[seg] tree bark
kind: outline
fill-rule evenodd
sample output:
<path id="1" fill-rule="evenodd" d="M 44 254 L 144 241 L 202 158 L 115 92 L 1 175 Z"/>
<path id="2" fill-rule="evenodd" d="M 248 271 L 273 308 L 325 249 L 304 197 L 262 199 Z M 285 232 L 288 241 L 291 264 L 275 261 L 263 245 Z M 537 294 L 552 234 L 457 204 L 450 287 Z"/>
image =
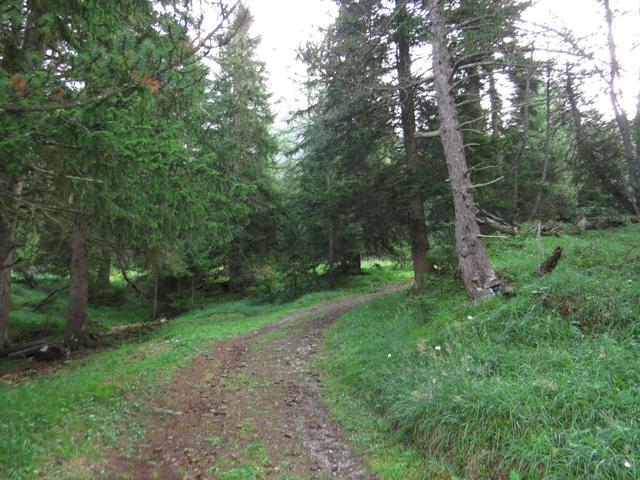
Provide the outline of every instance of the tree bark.
<path id="1" fill-rule="evenodd" d="M 73 350 L 89 344 L 88 330 L 88 325 L 89 250 L 90 238 L 90 229 L 87 223 L 78 219 L 74 224 L 71 236 L 71 253 L 69 301 L 64 343 L 66 347 Z"/>
<path id="2" fill-rule="evenodd" d="M 0 222 L 0 349 L 4 349 L 8 343 L 9 323 L 9 319 L 11 308 L 11 285 L 12 243 L 13 231 L 11 223 L 3 218 Z"/>
<path id="3" fill-rule="evenodd" d="M 152 307 L 152 320 L 157 320 L 158 302 L 159 279 L 159 276 L 156 269 L 156 271 L 154 275 L 154 289 Z"/>
<path id="4" fill-rule="evenodd" d="M 403 33 L 398 31 L 397 39 L 398 55 L 397 67 L 399 84 L 399 95 L 401 111 L 401 120 L 403 132 L 403 139 L 406 163 L 410 176 L 414 177 L 419 174 L 416 143 L 415 96 L 415 88 L 411 68 L 411 58 L 409 41 Z M 413 290 L 423 289 L 425 276 L 432 270 L 427 258 L 427 254 L 430 248 L 428 240 L 428 231 L 425 220 L 424 203 L 424 196 L 417 192 L 410 200 L 408 208 L 408 225 L 413 263 L 414 279 Z M 396 4 L 399 8 L 398 21 L 402 22 L 407 16 L 406 2 L 402 0 L 396 0 Z"/>
<path id="5" fill-rule="evenodd" d="M 19 205 L 19 197 L 22 191 L 22 183 L 16 177 L 9 177 L 8 186 L 9 199 L 5 205 L 5 211 L 3 215 L 0 215 L 0 348 L 4 348 L 8 342 L 9 336 L 9 321 L 11 310 L 11 292 L 12 276 L 14 257 L 13 253 L 16 218 L 17 214 L 16 209 Z"/>
<path id="6" fill-rule="evenodd" d="M 522 157 L 529 144 L 530 116 L 529 104 L 530 98 L 532 69 L 527 74 L 525 81 L 524 99 L 523 106 L 523 137 L 521 145 L 514 162 L 513 171 L 514 178 L 513 193 L 513 200 L 517 210 L 519 212 L 518 205 L 520 198 L 520 194 L 519 190 L 520 186 L 519 182 Z"/>
<path id="7" fill-rule="evenodd" d="M 574 124 L 575 136 L 578 156 L 587 161 L 589 165 L 593 167 L 597 178 L 606 190 L 613 195 L 615 199 L 631 213 L 637 216 L 639 213 L 636 205 L 627 193 L 623 191 L 611 181 L 610 177 L 594 157 L 592 149 L 587 146 L 587 136 L 582 121 L 582 117 L 578 107 L 577 94 L 573 85 L 573 75 L 567 65 L 566 74 L 566 89 Z"/>
<path id="8" fill-rule="evenodd" d="M 98 271 L 96 275 L 93 287 L 96 292 L 104 292 L 109 290 L 111 286 L 110 282 L 111 264 L 111 254 L 110 250 L 106 247 L 104 247 L 101 252 L 99 259 Z"/>
<path id="9" fill-rule="evenodd" d="M 456 248 L 461 272 L 466 291 L 473 300 L 495 295 L 494 290 L 498 284 L 494 270 L 485 248 L 480 238 L 480 230 L 476 219 L 477 209 L 472 193 L 472 186 L 469 179 L 462 134 L 454 99 L 452 94 L 450 80 L 452 78 L 451 55 L 447 47 L 446 28 L 439 0 L 426 0 L 431 19 L 432 47 L 434 81 L 440 120 L 440 135 L 446 159 L 453 196 L 455 212 L 455 220 Z"/>
<path id="10" fill-rule="evenodd" d="M 530 215 L 531 219 L 536 216 L 542 199 L 543 191 L 547 179 L 550 157 L 551 125 L 551 78 L 550 65 L 547 65 L 547 75 L 545 93 L 545 116 L 546 120 L 544 146 L 544 159 L 540 186 L 539 186 L 535 202 Z"/>
<path id="11" fill-rule="evenodd" d="M 623 141 L 625 156 L 627 162 L 629 179 L 630 184 L 633 196 L 632 201 L 637 215 L 640 215 L 640 180 L 639 176 L 640 164 L 640 149 L 637 157 L 634 149 L 630 124 L 626 113 L 620 102 L 620 99 L 617 88 L 617 82 L 619 78 L 619 66 L 613 32 L 613 17 L 609 0 L 603 0 L 603 4 L 605 9 L 605 16 L 608 32 L 608 44 L 610 60 L 610 73 L 608 86 L 610 99 L 614 112 L 615 119 Z"/>
<path id="12" fill-rule="evenodd" d="M 327 274 L 327 281 L 329 289 L 333 289 L 335 285 L 334 271 L 335 269 L 335 243 L 334 222 L 330 219 L 328 227 L 328 264 L 329 266 Z"/>
<path id="13" fill-rule="evenodd" d="M 500 113 L 502 108 L 502 100 L 498 91 L 495 78 L 495 73 L 492 67 L 490 67 L 488 72 L 489 88 L 489 94 L 491 113 L 491 133 L 492 139 L 497 139 L 500 137 L 502 129 L 502 122 L 500 117 Z"/>

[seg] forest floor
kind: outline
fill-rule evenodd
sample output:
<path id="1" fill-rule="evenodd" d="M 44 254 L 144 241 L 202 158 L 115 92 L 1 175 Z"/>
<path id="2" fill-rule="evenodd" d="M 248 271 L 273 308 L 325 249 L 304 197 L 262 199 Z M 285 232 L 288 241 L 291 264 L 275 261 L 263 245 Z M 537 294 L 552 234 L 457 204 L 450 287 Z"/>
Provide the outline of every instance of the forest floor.
<path id="1" fill-rule="evenodd" d="M 356 306 L 402 287 L 395 286 L 373 292 L 330 301 L 285 316 L 282 320 L 247 335 L 217 343 L 209 352 L 199 355 L 192 364 L 181 369 L 173 381 L 156 395 L 154 413 L 146 420 L 144 437 L 133 445 L 122 444 L 108 455 L 105 464 L 97 468 L 96 475 L 110 478 L 152 479 L 261 478 L 287 479 L 326 478 L 360 479 L 375 478 L 350 446 L 345 431 L 331 416 L 322 399 L 322 386 L 319 373 L 315 370 L 315 358 L 324 330 L 342 314 Z"/>

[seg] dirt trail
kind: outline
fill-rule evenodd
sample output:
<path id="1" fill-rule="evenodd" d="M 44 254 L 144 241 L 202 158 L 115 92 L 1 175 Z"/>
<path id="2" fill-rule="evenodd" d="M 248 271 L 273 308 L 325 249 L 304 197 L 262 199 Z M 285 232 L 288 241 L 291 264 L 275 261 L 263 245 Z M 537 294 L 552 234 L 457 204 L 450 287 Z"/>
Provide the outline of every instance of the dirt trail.
<path id="1" fill-rule="evenodd" d="M 125 479 L 283 479 L 376 479 L 350 447 L 345 432 L 332 418 L 321 400 L 322 386 L 314 363 L 323 330 L 349 309 L 400 288 L 396 286 L 385 290 L 352 296 L 304 309 L 250 335 L 217 343 L 209 353 L 199 356 L 189 368 L 182 369 L 160 398 L 155 400 L 157 407 L 146 425 L 146 434 L 131 453 L 114 452 L 101 473 L 102 477 Z"/>

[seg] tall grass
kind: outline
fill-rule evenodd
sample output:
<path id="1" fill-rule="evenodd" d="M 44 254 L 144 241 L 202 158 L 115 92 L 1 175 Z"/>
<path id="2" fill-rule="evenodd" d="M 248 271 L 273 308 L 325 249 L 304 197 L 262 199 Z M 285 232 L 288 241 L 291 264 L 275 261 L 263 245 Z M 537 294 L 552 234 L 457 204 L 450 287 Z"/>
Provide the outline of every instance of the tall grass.
<path id="1" fill-rule="evenodd" d="M 396 429 L 422 453 L 426 470 L 416 479 L 453 476 L 472 479 L 501 478 L 558 479 L 640 479 L 640 257 L 640 227 L 636 225 L 613 231 L 590 233 L 584 236 L 542 240 L 547 253 L 560 244 L 565 251 L 558 269 L 546 277 L 534 276 L 540 245 L 533 239 L 516 238 L 507 244 L 491 244 L 491 251 L 498 267 L 514 279 L 519 293 L 513 298 L 497 298 L 479 305 L 469 304 L 455 280 L 449 277 L 434 280 L 427 293 L 416 297 L 402 293 L 362 306 L 343 317 L 327 337 L 327 356 L 323 365 L 333 401 L 344 403 L 346 398 L 357 398 L 364 410 L 341 417 L 383 416 L 388 429 Z"/>

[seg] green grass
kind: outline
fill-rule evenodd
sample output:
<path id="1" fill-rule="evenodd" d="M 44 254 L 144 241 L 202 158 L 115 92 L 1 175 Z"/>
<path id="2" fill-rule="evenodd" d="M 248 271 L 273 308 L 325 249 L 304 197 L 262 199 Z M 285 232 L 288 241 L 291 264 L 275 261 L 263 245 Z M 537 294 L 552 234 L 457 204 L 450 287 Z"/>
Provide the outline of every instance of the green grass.
<path id="1" fill-rule="evenodd" d="M 372 454 L 370 462 L 383 478 L 492 478 L 553 479 L 640 479 L 640 226 L 634 225 L 620 229 L 589 233 L 580 237 L 545 238 L 541 241 L 547 255 L 557 244 L 564 247 L 563 258 L 557 270 L 544 278 L 533 275 L 540 249 L 536 239 L 518 238 L 489 245 L 498 270 L 505 271 L 516 283 L 517 297 L 497 298 L 481 304 L 469 304 L 457 282 L 451 276 L 434 279 L 425 295 L 399 293 L 362 306 L 343 316 L 328 334 L 322 367 L 335 414 L 347 425 L 361 449 Z"/>
<path id="2" fill-rule="evenodd" d="M 114 445 L 118 438 L 134 438 L 141 435 L 140 418 L 146 411 L 144 401 L 160 384 L 170 381 L 180 366 L 188 366 L 195 354 L 210 348 L 213 341 L 244 334 L 273 322 L 286 314 L 320 302 L 398 282 L 406 278 L 406 271 L 374 268 L 372 273 L 347 280 L 337 290 L 311 293 L 287 304 L 259 304 L 249 299 L 228 301 L 223 297 L 217 298 L 214 303 L 201 307 L 176 318 L 146 337 L 77 360 L 53 373 L 17 384 L 0 381 L 0 478 L 14 479 L 45 478 L 92 478 L 91 465 L 98 461 L 105 445 Z M 43 291 L 33 292 L 18 285 L 14 298 L 17 316 L 12 317 L 12 328 L 20 328 L 48 319 L 30 312 L 31 305 L 47 294 Z M 119 306 L 92 310 L 92 316 L 110 324 L 125 323 L 144 320 L 148 313 L 144 304 L 125 302 Z M 48 312 L 52 318 L 57 314 L 52 306 Z M 59 300 L 58 308 L 64 309 L 63 300 Z M 57 316 L 52 322 L 62 322 Z M 19 318 L 23 310 L 25 319 Z"/>

